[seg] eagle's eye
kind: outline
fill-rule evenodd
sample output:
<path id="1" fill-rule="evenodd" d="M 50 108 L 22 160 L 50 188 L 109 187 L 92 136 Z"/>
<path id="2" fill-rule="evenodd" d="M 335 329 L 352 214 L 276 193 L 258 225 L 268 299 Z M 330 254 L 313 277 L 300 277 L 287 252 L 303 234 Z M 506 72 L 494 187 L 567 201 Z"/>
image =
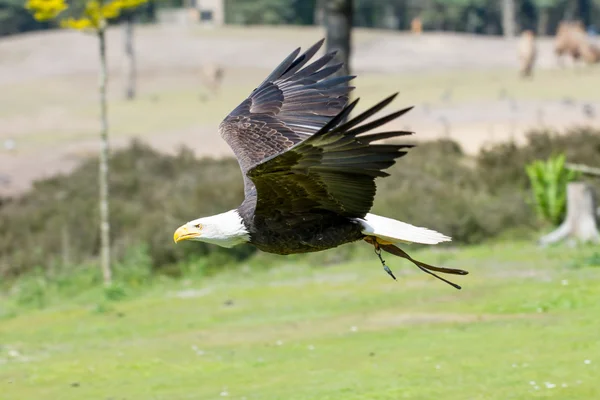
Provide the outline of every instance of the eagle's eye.
<path id="1" fill-rule="evenodd" d="M 195 225 L 196 228 L 200 230 L 202 229 L 202 224 L 199 224 Z"/>

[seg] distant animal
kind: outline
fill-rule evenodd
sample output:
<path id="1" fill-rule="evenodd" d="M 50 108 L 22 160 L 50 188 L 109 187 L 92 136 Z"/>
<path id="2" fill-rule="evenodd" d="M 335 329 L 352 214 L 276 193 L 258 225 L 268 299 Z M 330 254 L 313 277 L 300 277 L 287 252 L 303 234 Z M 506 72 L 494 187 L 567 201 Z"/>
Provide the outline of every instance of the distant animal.
<path id="1" fill-rule="evenodd" d="M 520 73 L 522 77 L 530 77 L 537 57 L 537 49 L 536 44 L 535 37 L 534 33 L 530 30 L 526 30 L 522 32 L 522 33 L 518 43 L 518 52 L 520 67 Z"/>
<path id="2" fill-rule="evenodd" d="M 590 42 L 584 26 L 581 21 L 561 21 L 558 27 L 556 36 L 554 49 L 557 60 L 560 66 L 564 66 L 563 62 L 563 55 L 571 56 L 574 63 L 580 60 L 588 64 L 596 63 L 600 61 L 600 48 Z"/>
<path id="3" fill-rule="evenodd" d="M 406 131 L 387 131 L 375 133 L 371 131 L 407 113 L 412 106 L 364 123 L 392 102 L 396 93 L 347 121 L 358 100 L 348 104 L 349 92 L 355 88 L 347 85 L 355 76 L 333 76 L 344 64 L 327 65 L 334 59 L 335 52 L 328 53 L 309 64 L 323 43 L 323 38 L 301 55 L 299 47 L 280 63 L 263 82 L 222 121 L 219 127 L 220 134 L 233 150 L 242 171 L 245 198 L 238 208 L 216 215 L 196 219 L 183 224 L 174 233 L 175 243 L 185 240 L 200 241 L 228 247 L 248 242 L 264 252 L 284 255 L 322 251 L 362 239 L 372 245 L 384 269 L 392 278 L 396 279 L 380 255 L 382 250 L 407 259 L 423 271 L 459 289 L 458 285 L 438 276 L 435 272 L 464 275 L 466 271 L 432 266 L 416 260 L 398 247 L 399 243 L 435 244 L 452 239 L 435 231 L 370 213 L 376 190 L 375 178 L 389 176 L 384 170 L 390 167 L 414 145 L 407 144 L 377 144 L 373 142 L 413 134 Z"/>
<path id="4" fill-rule="evenodd" d="M 420 18 L 421 17 L 416 17 L 411 20 L 411 32 L 414 34 L 421 34 L 422 32 L 422 22 Z"/>
<path id="5" fill-rule="evenodd" d="M 209 91 L 213 97 L 217 95 L 220 89 L 225 72 L 223 67 L 221 65 L 214 63 L 208 63 L 202 67 L 200 73 L 203 84 Z"/>
<path id="6" fill-rule="evenodd" d="M 583 25 L 580 21 L 573 22 L 571 21 L 561 21 L 558 26 L 554 44 L 554 52 L 560 65 L 563 66 L 562 60 L 564 55 L 571 56 L 576 61 L 579 57 L 577 39 L 580 35 Z"/>

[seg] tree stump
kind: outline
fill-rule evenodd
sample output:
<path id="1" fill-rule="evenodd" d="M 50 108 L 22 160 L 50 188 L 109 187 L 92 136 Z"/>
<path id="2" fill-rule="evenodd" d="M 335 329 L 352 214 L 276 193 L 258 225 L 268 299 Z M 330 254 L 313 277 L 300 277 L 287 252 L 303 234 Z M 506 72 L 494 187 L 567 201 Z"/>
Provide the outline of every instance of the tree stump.
<path id="1" fill-rule="evenodd" d="M 546 245 L 558 242 L 566 238 L 574 239 L 578 241 L 600 243 L 600 234 L 598 231 L 597 217 L 596 216 L 597 210 L 596 199 L 592 188 L 584 182 L 572 182 L 567 185 L 567 211 L 565 220 L 556 230 L 546 235 L 539 240 L 540 245 Z"/>

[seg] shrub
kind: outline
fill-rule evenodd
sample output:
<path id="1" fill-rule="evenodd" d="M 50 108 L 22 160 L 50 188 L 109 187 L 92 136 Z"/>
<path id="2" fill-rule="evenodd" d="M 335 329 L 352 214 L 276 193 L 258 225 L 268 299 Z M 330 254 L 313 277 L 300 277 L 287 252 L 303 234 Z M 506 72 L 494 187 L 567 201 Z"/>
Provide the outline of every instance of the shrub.
<path id="1" fill-rule="evenodd" d="M 497 144 L 482 150 L 476 158 L 476 167 L 479 173 L 486 178 L 484 182 L 491 193 L 497 193 L 506 189 L 514 190 L 514 188 L 529 189 L 529 182 L 527 176 L 523 171 L 524 166 L 538 159 L 546 159 L 556 154 L 564 154 L 568 162 L 599 166 L 600 160 L 600 131 L 587 127 L 574 127 L 561 134 L 555 130 L 539 129 L 533 130 L 526 135 L 526 143 L 521 147 L 512 142 Z M 600 189 L 597 181 L 591 183 Z"/>
<path id="2" fill-rule="evenodd" d="M 115 260 L 123 260 L 129 248 L 144 245 L 153 270 L 189 258 L 196 258 L 220 250 L 215 247 L 198 243 L 185 243 L 175 246 L 172 240 L 173 231 L 182 223 L 202 215 L 212 214 L 236 207 L 243 198 L 243 185 L 239 168 L 235 160 L 196 159 L 191 151 L 183 149 L 176 155 L 163 155 L 138 142 L 133 142 L 130 147 L 114 153 L 111 160 L 111 235 Z M 71 173 L 36 182 L 31 191 L 19 198 L 4 202 L 0 209 L 0 275 L 12 276 L 31 270 L 33 266 L 40 265 L 50 271 L 60 272 L 96 256 L 99 250 L 97 191 L 97 160 L 89 160 Z M 252 246 L 241 246 L 228 252 L 232 258 L 244 258 L 252 252 Z M 68 257 L 69 265 L 63 265 Z"/>

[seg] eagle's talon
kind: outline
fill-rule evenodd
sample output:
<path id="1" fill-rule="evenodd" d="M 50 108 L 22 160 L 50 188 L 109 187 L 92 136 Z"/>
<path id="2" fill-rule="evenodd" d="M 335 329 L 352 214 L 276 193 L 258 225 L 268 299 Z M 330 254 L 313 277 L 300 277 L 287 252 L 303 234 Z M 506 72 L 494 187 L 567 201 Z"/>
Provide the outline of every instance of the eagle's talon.
<path id="1" fill-rule="evenodd" d="M 384 271 L 388 273 L 394 280 L 397 280 L 393 273 L 390 269 L 385 263 L 385 261 L 382 257 L 381 254 L 381 250 L 379 244 L 376 242 L 374 242 L 375 249 L 374 250 L 383 266 Z"/>

